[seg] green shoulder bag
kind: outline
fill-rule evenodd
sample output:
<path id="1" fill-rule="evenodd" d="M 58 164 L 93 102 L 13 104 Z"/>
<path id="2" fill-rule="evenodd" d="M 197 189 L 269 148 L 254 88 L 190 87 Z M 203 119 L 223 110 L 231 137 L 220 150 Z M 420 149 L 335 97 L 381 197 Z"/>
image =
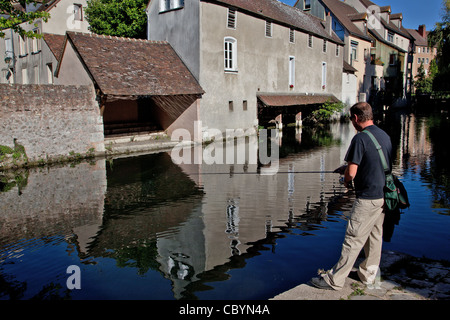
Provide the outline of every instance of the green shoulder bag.
<path id="1" fill-rule="evenodd" d="M 403 184 L 398 178 L 398 177 L 391 173 L 389 168 L 385 157 L 381 147 L 377 140 L 372 133 L 367 130 L 363 130 L 371 139 L 375 145 L 380 157 L 384 170 L 386 178 L 384 190 L 384 197 L 386 208 L 387 210 L 392 211 L 399 209 L 404 209 L 409 207 L 410 205 L 408 197 L 407 192 Z"/>

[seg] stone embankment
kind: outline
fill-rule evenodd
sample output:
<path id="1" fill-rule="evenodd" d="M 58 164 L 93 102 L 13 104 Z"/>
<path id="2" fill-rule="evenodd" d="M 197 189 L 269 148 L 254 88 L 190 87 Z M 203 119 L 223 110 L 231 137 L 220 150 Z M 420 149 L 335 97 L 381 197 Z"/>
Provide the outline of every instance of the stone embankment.
<path id="1" fill-rule="evenodd" d="M 380 265 L 381 275 L 381 279 L 372 286 L 366 286 L 352 277 L 347 278 L 344 288 L 340 291 L 319 289 L 307 284 L 302 284 L 288 291 L 275 296 L 272 300 L 450 300 L 450 262 L 446 261 L 437 261 L 424 258 L 418 258 L 405 254 L 388 251 L 384 251 L 382 255 L 382 260 Z"/>

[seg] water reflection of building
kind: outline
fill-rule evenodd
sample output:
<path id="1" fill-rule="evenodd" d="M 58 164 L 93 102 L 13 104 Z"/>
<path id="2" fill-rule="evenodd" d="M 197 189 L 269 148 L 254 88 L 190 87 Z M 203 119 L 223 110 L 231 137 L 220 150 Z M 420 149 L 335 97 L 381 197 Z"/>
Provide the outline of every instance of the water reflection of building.
<path id="1" fill-rule="evenodd" d="M 105 257 L 115 259 L 118 267 L 135 267 L 139 274 L 144 274 L 151 269 L 157 271 L 172 282 L 174 297 L 178 299 L 189 295 L 189 290 L 196 291 L 198 283 L 210 273 L 221 273 L 222 278 L 230 266 L 241 268 L 245 259 L 254 255 L 255 248 L 274 241 L 273 234 L 292 224 L 297 224 L 308 233 L 305 223 L 315 215 L 321 221 L 327 214 L 326 200 L 339 190 L 338 175 L 324 172 L 333 170 L 342 163 L 344 150 L 353 136 L 353 130 L 346 124 L 335 124 L 331 130 L 334 139 L 341 138 L 341 144 L 324 147 L 312 147 L 296 154 L 289 154 L 279 161 L 278 175 L 261 175 L 259 165 L 248 160 L 257 158 L 257 136 L 236 140 L 233 146 L 239 150 L 244 145 L 246 152 L 244 162 L 237 164 L 192 164 L 174 165 L 168 153 L 163 153 L 115 160 L 108 162 L 101 160 L 94 165 L 84 163 L 73 167 L 52 168 L 46 171 L 33 171 L 28 178 L 28 184 L 20 196 L 12 190 L 0 194 L 2 209 L 2 237 L 12 242 L 27 237 L 41 238 L 49 235 L 63 232 L 71 243 L 75 243 L 81 261 Z M 219 143 L 209 144 L 209 148 L 219 147 Z"/>
<path id="2" fill-rule="evenodd" d="M 412 114 L 404 114 L 400 116 L 400 139 L 397 154 L 397 165 L 400 171 L 407 166 L 413 166 L 422 163 L 429 158 L 432 152 L 432 145 L 428 138 L 428 131 L 429 129 L 426 122 L 427 118 L 418 118 Z"/>
<path id="3" fill-rule="evenodd" d="M 29 170 L 26 174 L 26 182 L 19 188 L 15 187 L 6 192 L 0 192 L 0 233 L 4 241 L 16 242 L 22 239 L 29 239 L 45 237 L 60 234 L 69 236 L 73 233 L 77 234 L 79 250 L 86 253 L 88 243 L 97 232 L 102 223 L 106 185 L 105 160 L 92 164 L 82 163 L 73 168 L 66 166 Z"/>

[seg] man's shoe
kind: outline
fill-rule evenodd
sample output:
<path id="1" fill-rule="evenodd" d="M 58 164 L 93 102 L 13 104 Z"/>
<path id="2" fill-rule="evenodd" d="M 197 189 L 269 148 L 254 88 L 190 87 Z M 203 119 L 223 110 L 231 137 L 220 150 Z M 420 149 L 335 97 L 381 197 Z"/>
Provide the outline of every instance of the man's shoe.
<path id="1" fill-rule="evenodd" d="M 320 289 L 333 290 L 335 290 L 321 277 L 319 278 L 317 277 L 313 278 L 312 278 L 309 283 L 315 287 Z"/>

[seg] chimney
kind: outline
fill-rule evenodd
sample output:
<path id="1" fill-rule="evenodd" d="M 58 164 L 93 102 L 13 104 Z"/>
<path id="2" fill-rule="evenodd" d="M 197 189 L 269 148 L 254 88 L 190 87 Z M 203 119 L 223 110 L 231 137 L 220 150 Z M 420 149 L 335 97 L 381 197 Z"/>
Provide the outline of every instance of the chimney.
<path id="1" fill-rule="evenodd" d="M 424 24 L 422 25 L 420 25 L 418 31 L 418 32 L 422 37 L 426 37 L 426 28 Z"/>
<path id="2" fill-rule="evenodd" d="M 326 32 L 330 35 L 332 35 L 332 18 L 330 12 L 328 12 L 326 17 L 325 26 Z"/>

